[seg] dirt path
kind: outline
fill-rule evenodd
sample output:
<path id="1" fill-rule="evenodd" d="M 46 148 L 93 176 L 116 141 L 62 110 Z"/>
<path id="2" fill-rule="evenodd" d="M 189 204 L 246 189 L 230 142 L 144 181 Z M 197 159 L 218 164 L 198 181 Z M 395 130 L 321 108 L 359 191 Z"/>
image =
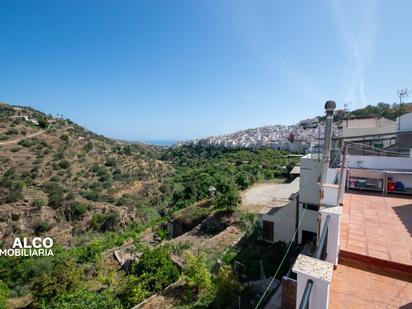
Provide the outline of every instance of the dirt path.
<path id="1" fill-rule="evenodd" d="M 33 137 L 38 136 L 45 133 L 47 131 L 45 130 L 38 132 L 25 136 L 21 138 L 16 139 L 11 141 L 0 142 L 0 145 L 3 145 L 14 144 L 26 139 L 32 138 Z"/>
<path id="2" fill-rule="evenodd" d="M 246 211 L 254 213 L 258 213 L 261 208 L 268 207 L 276 207 L 279 201 L 283 200 L 287 200 L 291 194 L 296 193 L 299 189 L 299 178 L 296 178 L 293 182 L 289 183 L 276 184 L 268 183 L 264 183 L 256 184 L 241 193 L 242 203 L 241 208 Z"/>

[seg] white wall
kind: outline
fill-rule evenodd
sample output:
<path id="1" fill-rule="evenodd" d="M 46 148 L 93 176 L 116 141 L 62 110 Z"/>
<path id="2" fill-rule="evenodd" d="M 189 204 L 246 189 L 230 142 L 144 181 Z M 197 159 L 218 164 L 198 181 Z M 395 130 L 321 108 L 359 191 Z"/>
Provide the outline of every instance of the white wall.
<path id="1" fill-rule="evenodd" d="M 300 179 L 300 202 L 309 204 L 320 205 L 320 188 L 319 184 L 322 166 L 322 160 L 311 159 L 310 156 L 306 156 L 301 158 Z"/>
<path id="2" fill-rule="evenodd" d="M 335 182 L 336 177 L 338 173 L 338 171 L 336 169 L 332 168 L 328 168 L 326 180 L 326 183 L 330 184 L 334 184 Z"/>
<path id="3" fill-rule="evenodd" d="M 289 242 L 292 238 L 295 230 L 296 224 L 296 201 L 292 201 L 282 207 L 272 215 L 267 214 L 263 215 L 258 219 L 263 227 L 263 221 L 270 221 L 274 223 L 274 242 L 280 241 Z"/>
<path id="4" fill-rule="evenodd" d="M 323 186 L 323 193 L 324 195 L 322 203 L 323 204 L 331 206 L 337 206 L 339 202 L 338 203 L 338 199 L 339 185 L 333 184 L 326 184 L 324 185 Z"/>
<path id="5" fill-rule="evenodd" d="M 349 168 L 357 168 L 374 169 L 389 170 L 393 169 L 398 170 L 412 169 L 412 158 L 396 157 L 372 156 L 348 155 L 346 159 L 348 169 Z"/>
<path id="6" fill-rule="evenodd" d="M 375 128 L 343 128 L 343 133 L 341 134 L 345 137 L 352 137 L 369 135 L 380 134 L 395 134 L 396 132 L 396 128 L 394 127 L 379 127 Z"/>
<path id="7" fill-rule="evenodd" d="M 407 113 L 409 114 L 402 115 L 400 118 L 400 131 L 403 132 L 412 131 L 412 113 Z M 399 126 L 399 118 L 398 116 L 397 123 Z"/>
<path id="8" fill-rule="evenodd" d="M 308 279 L 310 279 L 314 282 L 312 289 L 309 301 L 309 308 L 323 309 L 327 309 L 329 304 L 329 299 L 330 283 L 324 281 L 307 275 L 303 273 L 297 273 L 297 299 L 296 308 L 299 308 L 300 302 L 301 302 L 306 285 Z"/>

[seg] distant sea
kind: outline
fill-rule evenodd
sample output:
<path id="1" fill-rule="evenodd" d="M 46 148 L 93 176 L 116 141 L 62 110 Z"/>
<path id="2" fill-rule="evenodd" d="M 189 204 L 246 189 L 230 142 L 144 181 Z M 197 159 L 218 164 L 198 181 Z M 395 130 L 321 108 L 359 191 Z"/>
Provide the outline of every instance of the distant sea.
<path id="1" fill-rule="evenodd" d="M 153 145 L 164 146 L 170 146 L 179 141 L 177 140 L 145 140 L 144 143 Z"/>

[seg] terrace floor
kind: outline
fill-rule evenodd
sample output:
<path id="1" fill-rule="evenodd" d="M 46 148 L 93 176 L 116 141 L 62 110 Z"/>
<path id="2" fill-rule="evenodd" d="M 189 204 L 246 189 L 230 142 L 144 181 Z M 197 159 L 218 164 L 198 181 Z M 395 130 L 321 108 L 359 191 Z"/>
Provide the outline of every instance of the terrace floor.
<path id="1" fill-rule="evenodd" d="M 333 273 L 330 291 L 330 300 L 329 307 L 333 309 L 348 308 L 393 308 L 412 309 L 412 198 L 406 198 L 402 197 L 364 194 L 345 193 L 340 230 L 340 245 L 339 264 Z"/>
<path id="2" fill-rule="evenodd" d="M 330 295 L 329 308 L 334 309 L 344 309 L 349 308 L 364 309 L 375 308 L 401 308 L 403 309 L 412 308 L 412 283 L 398 279 L 390 277 L 383 273 L 374 272 L 369 269 L 356 268 L 351 265 L 339 264 L 337 268 L 333 273 L 332 281 L 330 289 Z"/>
<path id="3" fill-rule="evenodd" d="M 399 268 L 410 271 L 412 266 L 412 197 L 408 198 L 393 196 L 345 193 L 340 232 L 340 255 L 352 255 L 358 258 L 365 257 L 367 262 L 377 262 L 376 266 L 387 266 L 378 263 L 386 261 L 388 265 L 393 264 Z"/>

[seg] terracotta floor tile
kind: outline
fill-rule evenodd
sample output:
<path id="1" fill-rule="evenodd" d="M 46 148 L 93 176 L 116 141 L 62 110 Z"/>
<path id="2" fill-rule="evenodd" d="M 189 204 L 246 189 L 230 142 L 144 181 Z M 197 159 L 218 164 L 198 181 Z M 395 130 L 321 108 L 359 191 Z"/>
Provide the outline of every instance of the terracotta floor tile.
<path id="1" fill-rule="evenodd" d="M 341 250 L 350 251 L 359 254 L 370 255 L 377 258 L 396 261 L 412 265 L 412 199 L 407 199 L 388 196 L 346 193 L 344 197 L 344 204 L 342 216 L 346 221 L 344 228 L 345 234 L 341 234 Z M 396 207 L 403 207 L 403 212 L 401 217 Z M 409 207 L 409 211 L 405 212 L 405 207 Z"/>
<path id="2" fill-rule="evenodd" d="M 372 249 L 368 249 L 369 256 L 374 257 L 379 259 L 388 260 L 390 259 L 389 254 L 387 252 L 377 251 L 376 251 Z"/>
<path id="3" fill-rule="evenodd" d="M 405 309 L 412 304 L 412 285 L 411 283 L 359 269 L 344 265 L 339 264 L 332 277 L 329 308 L 347 308 L 351 309 L 364 308 L 400 308 Z"/>

